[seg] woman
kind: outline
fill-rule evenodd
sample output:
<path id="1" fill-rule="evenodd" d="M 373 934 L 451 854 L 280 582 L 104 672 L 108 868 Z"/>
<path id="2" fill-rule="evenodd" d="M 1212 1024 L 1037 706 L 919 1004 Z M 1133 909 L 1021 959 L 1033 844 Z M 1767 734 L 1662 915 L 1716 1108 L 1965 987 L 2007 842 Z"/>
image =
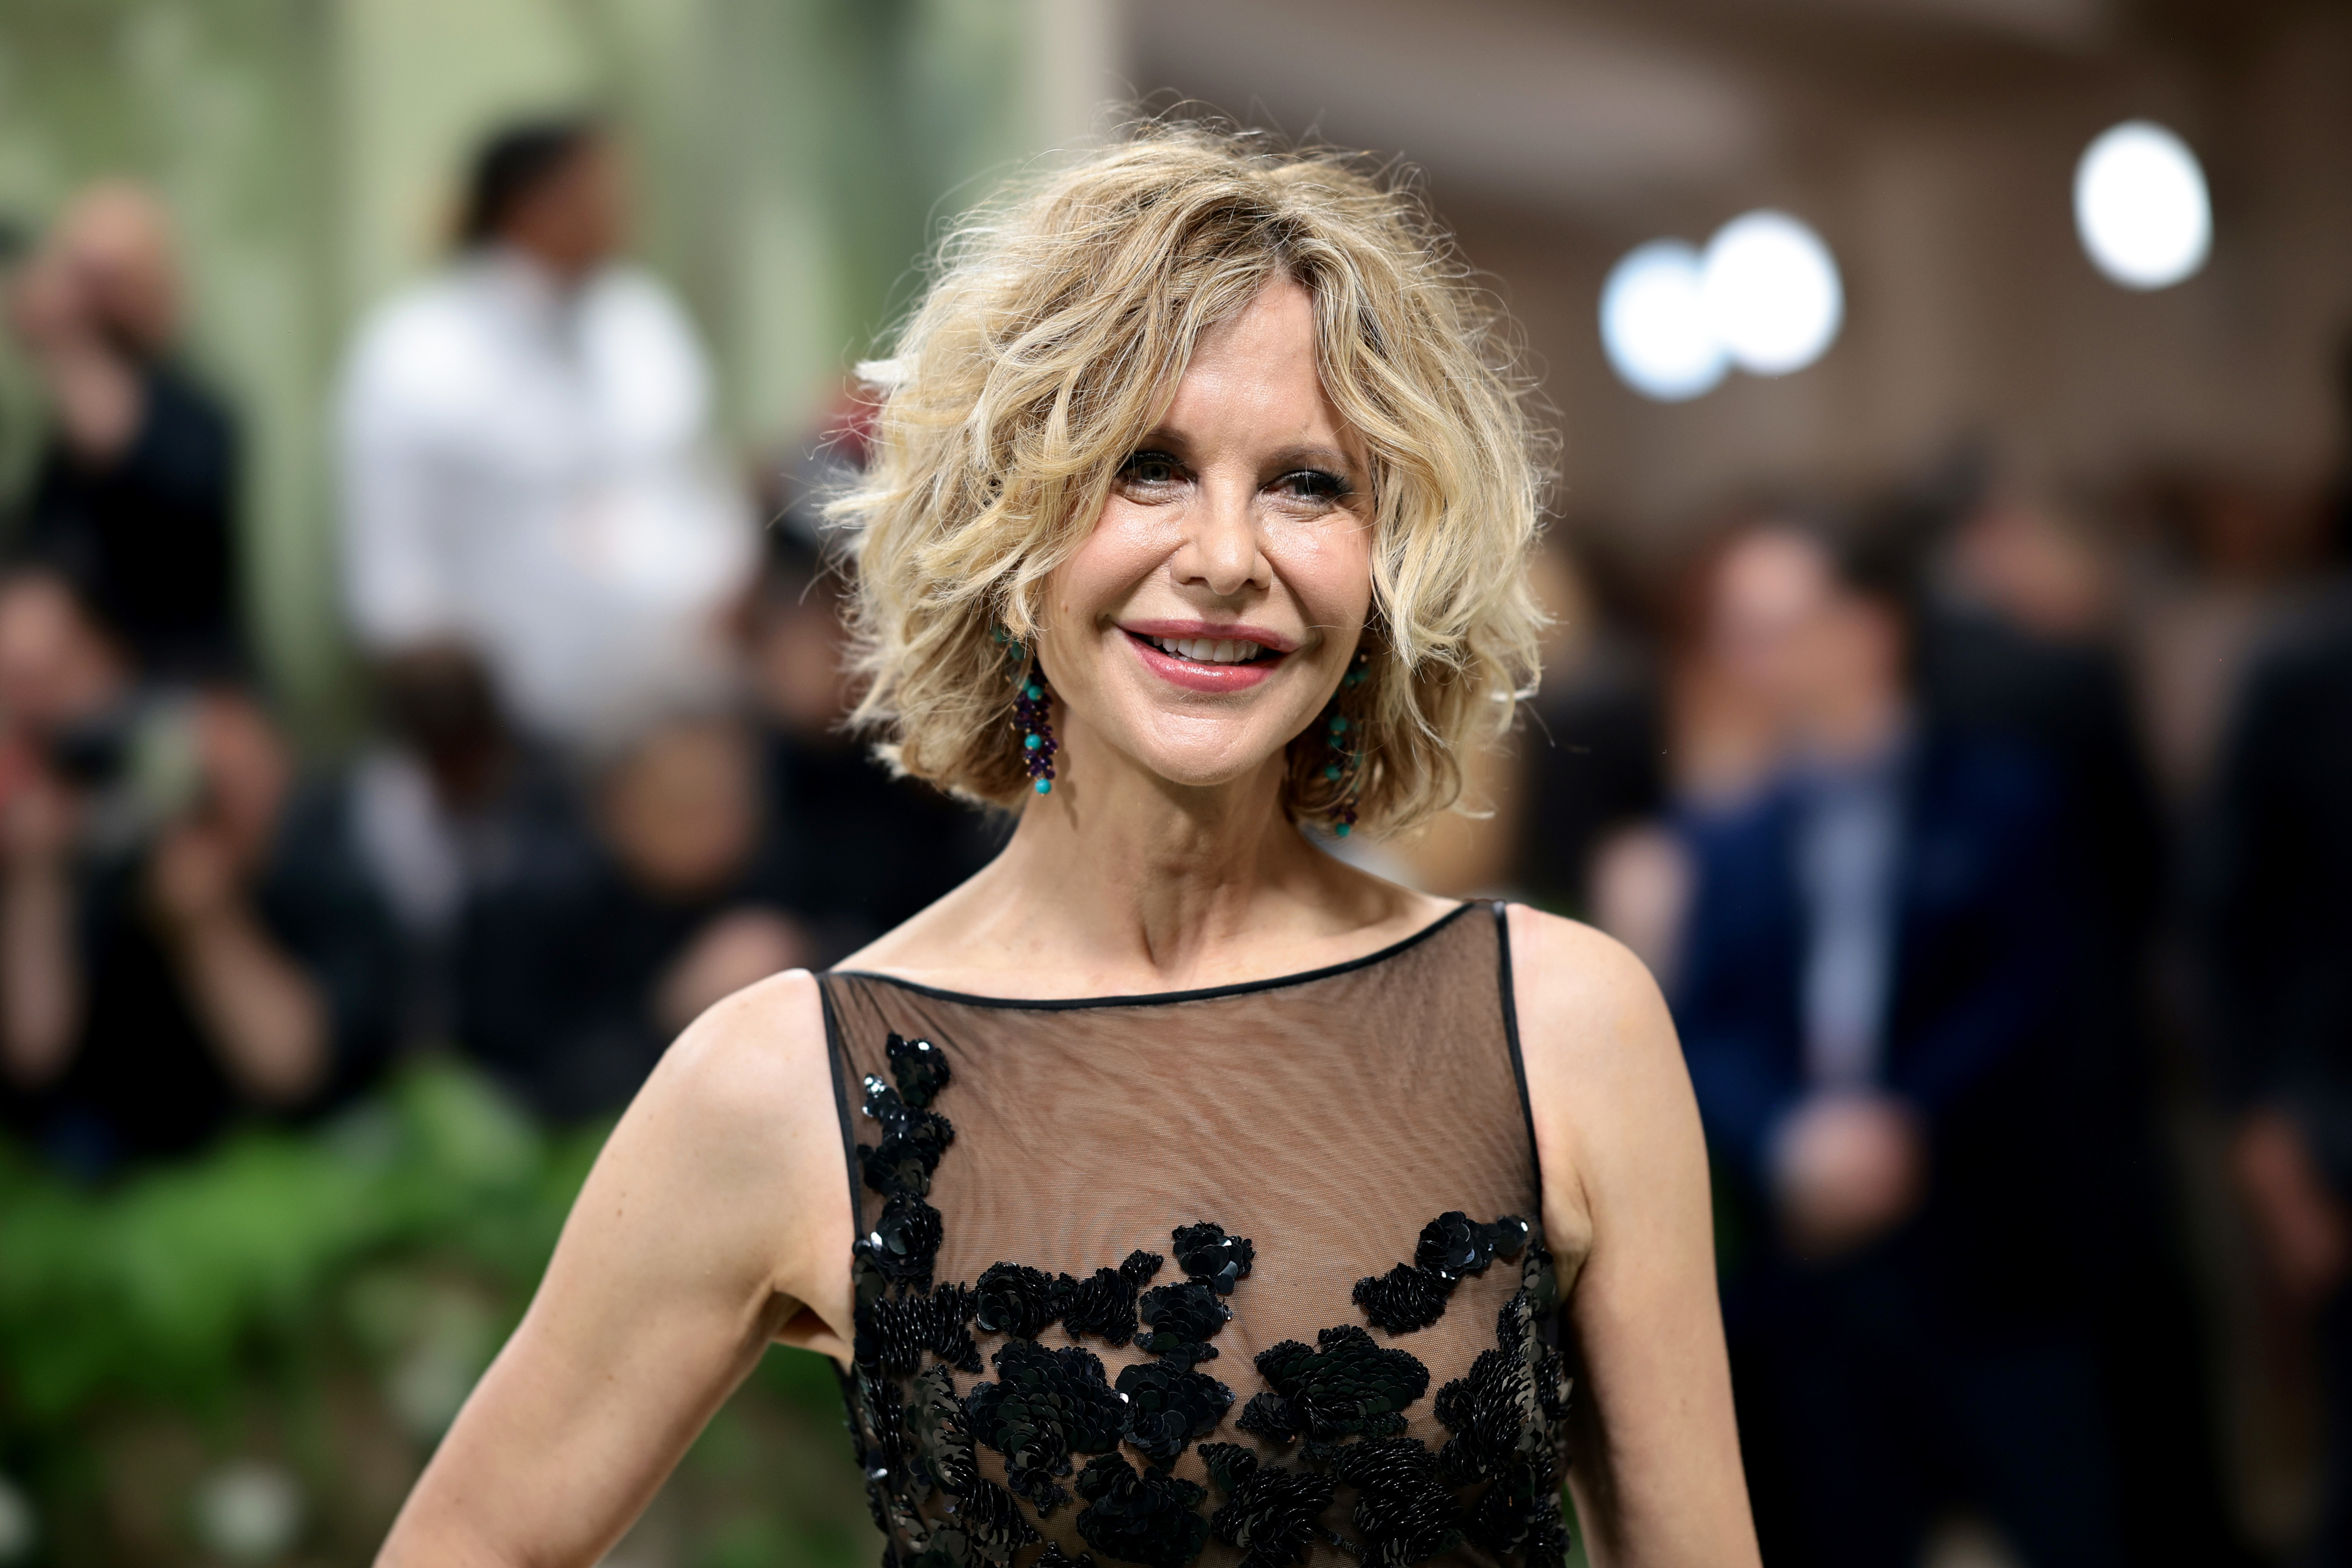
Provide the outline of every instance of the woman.
<path id="1" fill-rule="evenodd" d="M 1520 401 L 1496 364 L 1496 330 L 1418 209 L 1333 158 L 1279 156 L 1198 131 L 1161 128 L 1098 155 L 967 230 L 899 345 L 866 482 L 837 508 L 857 529 L 867 718 L 914 776 L 1021 810 L 1007 849 L 967 884 L 828 975 L 782 974 L 719 1005 L 682 1036 L 607 1145 L 530 1312 L 445 1441 L 385 1548 L 392 1563 L 589 1563 L 623 1531 L 707 1418 L 772 1342 L 813 1348 L 842 1365 L 859 1458 L 898 1563 L 1559 1562 L 1561 1460 L 1597 1562 L 1719 1566 L 1754 1561 L 1714 1292 L 1705 1160 L 1689 1088 L 1663 1006 L 1639 964 L 1595 933 L 1522 908 L 1458 906 L 1381 882 L 1322 852 L 1300 830 L 1396 831 L 1452 803 L 1461 751 L 1496 734 L 1533 665 L 1534 608 L 1522 580 L 1538 479 Z"/>

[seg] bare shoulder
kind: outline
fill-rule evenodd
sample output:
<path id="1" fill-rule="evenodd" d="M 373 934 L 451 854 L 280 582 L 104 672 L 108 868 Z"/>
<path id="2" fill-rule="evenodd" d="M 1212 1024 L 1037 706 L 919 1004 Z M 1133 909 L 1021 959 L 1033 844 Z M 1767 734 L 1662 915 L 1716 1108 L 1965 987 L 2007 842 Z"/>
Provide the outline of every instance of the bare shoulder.
<path id="1" fill-rule="evenodd" d="M 1515 998 L 1525 1051 L 1579 1059 L 1594 1056 L 1622 1071 L 1654 1069 L 1670 1062 L 1679 1071 L 1680 1059 L 1662 994 L 1647 967 L 1622 943 L 1582 923 L 1515 904 L 1507 909 Z"/>
<path id="2" fill-rule="evenodd" d="M 629 1113 L 646 1112 L 682 1122 L 703 1136 L 758 1143 L 774 1138 L 814 1113 L 835 1120 L 822 1000 L 816 978 L 803 968 L 770 977 L 721 999 L 698 1017 L 670 1047 Z"/>
<path id="3" fill-rule="evenodd" d="M 591 1185 L 615 1201 L 628 1196 L 666 1218 L 677 1242 L 712 1247 L 768 1279 L 775 1289 L 824 1312 L 844 1286 L 825 1261 L 846 1260 L 851 1239 L 846 1169 L 818 984 L 807 971 L 793 969 L 757 983 L 714 1005 L 679 1036 L 615 1129 Z"/>
<path id="4" fill-rule="evenodd" d="M 1649 969 L 1623 945 L 1589 925 L 1515 904 L 1508 911 L 1513 989 L 1530 1104 L 1544 1175 L 1547 1222 L 1558 1249 L 1579 1251 L 1589 1245 L 1598 1212 L 1610 1207 L 1612 1200 L 1696 1161 L 1703 1180 L 1704 1160 L 1688 1077 L 1666 1005 Z"/>

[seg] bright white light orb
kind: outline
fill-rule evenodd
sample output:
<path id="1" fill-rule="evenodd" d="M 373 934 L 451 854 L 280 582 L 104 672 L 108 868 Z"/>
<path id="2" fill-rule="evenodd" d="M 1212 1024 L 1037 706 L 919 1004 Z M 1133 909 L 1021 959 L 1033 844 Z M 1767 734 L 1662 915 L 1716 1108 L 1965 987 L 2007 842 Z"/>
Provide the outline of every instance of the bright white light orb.
<path id="1" fill-rule="evenodd" d="M 1601 329 L 1605 351 L 1620 377 L 1638 392 L 1660 402 L 1681 402 L 1704 394 L 1721 380 L 1728 366 L 1726 352 L 1707 324 L 1701 298 L 1701 262 L 1696 248 L 1677 240 L 1656 240 L 1639 246 L 1622 258 L 1609 276 L 1601 300 Z"/>
<path id="2" fill-rule="evenodd" d="M 2135 289 L 2158 289 L 2188 278 L 2203 267 L 2211 241 L 2211 212 L 2203 172 L 2194 153 L 2178 135 L 2155 122 L 2133 120 L 2110 128 L 2089 145 L 2077 166 L 2074 185 L 2074 208 L 2080 238 L 2095 265 L 2113 281 Z"/>
<path id="3" fill-rule="evenodd" d="M 1830 347 L 1842 325 L 1843 302 L 1841 277 L 1827 246 L 1810 226 L 1784 214 L 1762 209 L 1737 218 L 1718 231 L 1707 246 L 1702 267 L 1702 300 L 1710 330 L 1740 368 L 1763 376 L 1785 375 L 1810 365 Z"/>

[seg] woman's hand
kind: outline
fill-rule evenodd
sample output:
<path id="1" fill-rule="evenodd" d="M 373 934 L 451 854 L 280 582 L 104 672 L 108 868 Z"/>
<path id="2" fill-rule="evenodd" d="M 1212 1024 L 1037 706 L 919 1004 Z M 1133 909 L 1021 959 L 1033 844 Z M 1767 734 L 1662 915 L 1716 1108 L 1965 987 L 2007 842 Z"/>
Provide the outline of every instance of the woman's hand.
<path id="1" fill-rule="evenodd" d="M 851 1200 L 815 981 L 796 970 L 738 993 L 703 1016 L 673 1046 L 612 1135 L 574 1207 L 551 1266 L 524 1320 L 465 1406 L 402 1512 L 378 1560 L 386 1568 L 530 1568 L 594 1563 L 635 1520 L 706 1422 L 775 1339 L 847 1359 Z"/>
<path id="2" fill-rule="evenodd" d="M 1569 1291 L 1566 1312 L 1581 1354 L 1582 1376 L 1576 1396 L 1585 1435 L 1569 1478 L 1592 1562 L 1644 1568 L 1742 1568 L 1759 1562 L 1738 1439 L 1715 1273 L 1707 1158 L 1694 1096 L 1667 1010 L 1647 970 L 1622 946 L 1588 927 L 1516 906 L 1508 914 L 1517 1019 L 1542 1172 L 1545 1228 Z"/>

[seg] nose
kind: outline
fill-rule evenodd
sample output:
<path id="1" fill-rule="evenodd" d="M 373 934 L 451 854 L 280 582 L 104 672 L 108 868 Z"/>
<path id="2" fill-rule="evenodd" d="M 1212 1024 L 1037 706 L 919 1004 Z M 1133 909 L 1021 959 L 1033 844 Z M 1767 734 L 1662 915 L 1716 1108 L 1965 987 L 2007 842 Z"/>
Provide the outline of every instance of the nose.
<path id="1" fill-rule="evenodd" d="M 1222 484 L 1210 480 L 1187 512 L 1185 539 L 1171 565 L 1179 583 L 1196 584 L 1219 598 L 1236 598 L 1253 587 L 1270 588 L 1272 570 L 1260 547 L 1255 513 L 1255 486 L 1246 482 Z"/>

